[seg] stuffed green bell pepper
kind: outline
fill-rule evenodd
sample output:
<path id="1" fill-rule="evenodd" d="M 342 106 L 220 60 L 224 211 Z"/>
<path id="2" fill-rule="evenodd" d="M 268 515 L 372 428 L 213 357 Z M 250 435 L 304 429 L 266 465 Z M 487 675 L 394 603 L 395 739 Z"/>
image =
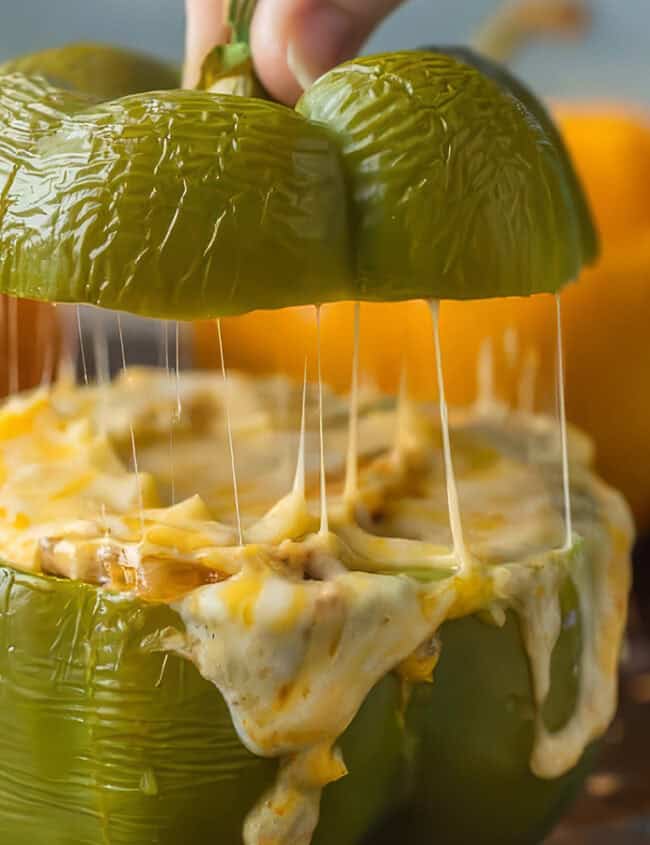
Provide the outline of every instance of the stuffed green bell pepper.
<path id="1" fill-rule="evenodd" d="M 0 569 L 0 748 L 7 772 L 0 789 L 0 821 L 6 845 L 375 845 L 407 837 L 409 844 L 484 842 L 517 845 L 539 842 L 581 783 L 597 742 L 615 712 L 617 659 L 625 620 L 631 526 L 626 505 L 591 473 L 589 446 L 576 434 L 571 440 L 573 535 L 565 537 L 556 426 L 546 418 L 469 412 L 453 417 L 452 434 L 464 543 L 451 537 L 437 409 L 426 405 L 395 408 L 379 395 L 362 399 L 356 461 L 347 464 L 346 405 L 334 395 L 325 397 L 325 444 L 304 434 L 305 402 L 290 384 L 196 373 L 172 380 L 165 371 L 128 371 L 113 383 L 79 388 L 65 382 L 13 398 L 0 410 L 0 552 L 6 562 Z M 49 301 L 87 303 L 148 316 L 191 318 L 346 299 L 466 298 L 556 291 L 594 257 L 597 245 L 584 200 L 563 147 L 538 103 L 513 80 L 471 55 L 440 51 L 391 54 L 348 62 L 318 80 L 293 110 L 259 99 L 202 91 L 132 92 L 142 67 L 128 71 L 123 92 L 83 90 L 69 66 L 8 68 L 0 80 L 0 292 Z M 230 438 L 239 443 L 234 494 Z"/>
<path id="2" fill-rule="evenodd" d="M 467 550 L 460 561 L 451 551 L 436 407 L 414 406 L 402 426 L 403 445 L 395 455 L 393 404 L 369 394 L 361 404 L 357 488 L 352 498 L 342 485 L 347 437 L 346 402 L 330 394 L 325 399 L 329 531 L 319 531 L 318 438 L 308 438 L 294 478 L 299 389 L 231 374 L 230 390 L 216 374 L 187 374 L 180 380 L 181 421 L 173 423 L 177 392 L 165 371 L 131 370 L 112 384 L 77 388 L 65 383 L 8 400 L 0 412 L 0 452 L 5 482 L 0 491 L 0 547 L 7 562 L 0 567 L 0 753 L 4 762 L 0 809 L 4 845 L 207 845 L 216 841 L 228 845 L 375 845 L 379 843 L 538 843 L 579 786 L 615 706 L 617 659 L 625 618 L 631 521 L 623 501 L 592 475 L 588 443 L 572 435 L 574 541 L 565 548 L 555 427 L 549 419 L 458 414 L 451 425 Z M 242 543 L 237 541 L 224 419 L 227 395 L 237 444 Z M 132 431 L 138 444 L 138 472 L 129 470 Z M 279 412 L 277 390 L 292 400 Z M 175 459 L 170 464 L 169 435 L 173 425 Z"/>
<path id="3" fill-rule="evenodd" d="M 556 291 L 596 255 L 596 240 L 584 198 L 560 138 L 542 107 L 509 73 L 468 52 L 448 51 L 397 53 L 353 60 L 327 73 L 306 92 L 294 110 L 262 99 L 201 91 L 159 90 L 106 99 L 111 87 L 101 83 L 85 94 L 63 59 L 49 56 L 10 63 L 0 78 L 0 196 L 0 290 L 18 296 L 55 301 L 89 303 L 150 316 L 191 319 L 344 299 L 472 298 Z M 132 81 L 151 82 L 155 70 L 129 67 L 115 90 L 128 90 Z M 161 87 L 169 85 L 169 73 L 160 73 Z M 57 87 L 33 71 L 37 70 L 66 88 Z"/>

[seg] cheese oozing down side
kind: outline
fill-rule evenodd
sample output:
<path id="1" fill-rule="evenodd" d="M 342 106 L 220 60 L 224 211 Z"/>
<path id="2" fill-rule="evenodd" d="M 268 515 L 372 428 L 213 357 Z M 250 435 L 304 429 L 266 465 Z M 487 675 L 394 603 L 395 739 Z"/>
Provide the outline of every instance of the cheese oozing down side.
<path id="1" fill-rule="evenodd" d="M 629 577 L 630 513 L 620 497 L 595 478 L 590 468 L 590 444 L 578 433 L 570 432 L 574 541 L 566 548 L 558 431 L 553 421 L 526 413 L 450 412 L 451 444 L 463 532 L 462 561 L 454 548 L 448 513 L 444 458 L 437 405 L 403 403 L 398 414 L 393 400 L 360 391 L 355 400 L 353 483 L 350 479 L 347 402 L 325 392 L 322 441 L 319 434 L 319 393 L 309 387 L 304 400 L 305 436 L 299 434 L 303 393 L 282 380 L 193 372 L 174 383 L 163 370 L 131 369 L 109 385 L 80 387 L 64 383 L 12 398 L 0 409 L 0 547 L 4 558 L 17 568 L 76 579 L 173 605 L 185 627 L 162 644 L 192 660 L 224 697 L 241 740 L 255 754 L 282 759 L 275 784 L 250 812 L 242 835 L 247 845 L 308 845 L 317 824 L 322 789 L 347 773 L 337 743 L 375 683 L 399 666 L 409 678 L 424 679 L 436 664 L 422 649 L 446 620 L 487 610 L 498 623 L 509 609 L 518 613 L 538 710 L 531 768 L 541 778 L 555 778 L 575 765 L 587 744 L 606 730 L 616 703 L 616 666 L 624 626 Z M 560 590 L 568 577 L 576 587 L 582 632 L 579 688 L 574 713 L 557 732 L 548 731 L 541 713 L 549 691 L 551 658 L 561 627 Z M 327 481 L 327 519 L 321 514 L 320 461 Z M 232 454 L 236 454 L 238 514 L 233 505 Z M 134 442 L 137 450 L 137 473 L 128 467 Z"/>

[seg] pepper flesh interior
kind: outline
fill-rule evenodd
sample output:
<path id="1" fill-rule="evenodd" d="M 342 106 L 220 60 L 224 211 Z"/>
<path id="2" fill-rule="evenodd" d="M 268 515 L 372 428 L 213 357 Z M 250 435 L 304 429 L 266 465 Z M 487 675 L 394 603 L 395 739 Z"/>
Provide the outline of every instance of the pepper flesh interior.
<path id="1" fill-rule="evenodd" d="M 346 774 L 335 744 L 376 682 L 394 669 L 409 683 L 429 678 L 435 664 L 427 645 L 444 620 L 484 611 L 499 624 L 508 608 L 518 614 L 530 665 L 538 712 L 531 768 L 540 777 L 555 778 L 575 765 L 586 745 L 604 731 L 615 706 L 616 670 L 629 578 L 626 558 L 632 526 L 623 500 L 591 475 L 589 445 L 576 434 L 572 439 L 574 518 L 579 540 L 562 552 L 563 528 L 555 425 L 543 418 L 461 413 L 452 418 L 454 453 L 467 547 L 475 566 L 461 569 L 451 552 L 436 407 L 411 406 L 401 415 L 400 448 L 395 450 L 395 410 L 384 398 L 370 395 L 361 400 L 359 493 L 352 509 L 343 499 L 346 417 L 344 401 L 329 395 L 325 403 L 330 534 L 318 535 L 318 445 L 312 433 L 307 439 L 307 498 L 288 493 L 294 468 L 300 392 L 290 390 L 287 406 L 278 408 L 278 392 L 287 397 L 287 385 L 232 376 L 232 416 L 246 544 L 237 546 L 224 419 L 224 387 L 218 376 L 196 373 L 181 378 L 181 420 L 175 424 L 176 388 L 165 372 L 131 370 L 110 385 L 79 389 L 63 384 L 9 400 L 0 413 L 0 453 L 5 484 L 0 495 L 0 548 L 15 567 L 101 584 L 106 590 L 133 591 L 146 600 L 169 602 L 185 624 L 149 645 L 186 655 L 222 692 L 242 741 L 253 753 L 284 759 L 273 787 L 250 811 L 244 830 L 245 843 L 309 843 L 316 824 L 322 787 Z M 575 712 L 553 733 L 545 725 L 543 710 L 549 691 L 551 653 L 560 631 L 560 587 L 568 577 L 577 587 L 583 638 Z M 131 425 L 138 445 L 138 476 L 128 470 Z M 174 461 L 169 460 L 169 432 L 174 424 Z M 169 504 L 173 467 L 176 504 Z"/>

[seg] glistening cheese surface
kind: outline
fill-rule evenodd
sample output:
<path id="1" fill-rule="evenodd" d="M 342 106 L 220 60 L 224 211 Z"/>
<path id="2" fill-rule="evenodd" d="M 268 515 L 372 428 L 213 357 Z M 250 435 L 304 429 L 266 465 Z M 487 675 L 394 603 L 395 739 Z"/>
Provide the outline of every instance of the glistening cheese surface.
<path id="1" fill-rule="evenodd" d="M 412 677 L 426 677 L 436 661 L 418 658 L 445 620 L 486 610 L 498 624 L 507 608 L 518 613 L 539 712 L 531 768 L 539 777 L 556 777 L 575 765 L 587 743 L 604 731 L 615 710 L 617 658 L 625 619 L 631 523 L 623 500 L 593 477 L 588 465 L 589 448 L 577 434 L 572 437 L 572 501 L 575 535 L 571 548 L 565 550 L 557 429 L 543 417 L 452 414 L 452 448 L 469 566 L 461 566 L 452 551 L 437 407 L 408 405 L 396 412 L 391 401 L 372 395 L 361 397 L 358 488 L 353 500 L 343 497 L 348 411 L 345 400 L 326 395 L 324 459 L 327 476 L 328 532 L 319 531 L 319 444 L 316 396 L 308 396 L 304 491 L 293 483 L 299 443 L 301 392 L 283 381 L 258 381 L 230 375 L 232 432 L 244 544 L 238 544 L 222 380 L 213 374 L 187 374 L 177 386 L 163 371 L 132 370 L 111 385 L 83 388 L 63 385 L 8 400 L 0 412 L 0 544 L 2 555 L 16 567 L 87 581 L 110 589 L 134 591 L 145 599 L 173 603 L 185 624 L 185 632 L 164 644 L 191 659 L 224 696 L 242 742 L 254 753 L 283 759 L 274 788 L 251 809 L 243 834 L 246 845 L 308 845 L 316 825 L 322 788 L 347 771 L 336 744 L 375 683 L 399 666 Z M 549 688 L 551 655 L 560 633 L 560 588 L 568 577 L 576 585 L 582 632 L 579 690 L 574 713 L 557 733 L 548 732 L 541 714 Z"/>

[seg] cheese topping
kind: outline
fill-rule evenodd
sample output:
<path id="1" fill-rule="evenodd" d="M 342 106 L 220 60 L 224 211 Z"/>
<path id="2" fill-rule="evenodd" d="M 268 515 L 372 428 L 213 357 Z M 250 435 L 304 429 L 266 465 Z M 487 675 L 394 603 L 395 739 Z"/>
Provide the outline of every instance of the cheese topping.
<path id="1" fill-rule="evenodd" d="M 436 407 L 403 402 L 398 421 L 391 401 L 359 392 L 353 424 L 354 458 L 350 458 L 346 402 L 325 394 L 323 439 L 314 412 L 321 398 L 310 390 L 305 406 L 306 433 L 297 466 L 302 396 L 283 382 L 191 373 L 174 385 L 164 371 L 130 370 L 109 386 L 78 388 L 64 384 L 8 400 L 0 412 L 0 542 L 3 554 L 16 567 L 82 580 L 174 605 L 184 625 L 183 633 L 169 636 L 161 646 L 185 655 L 222 693 L 242 742 L 255 754 L 282 759 L 275 784 L 250 812 L 243 833 L 246 845 L 308 845 L 317 824 L 322 788 L 347 773 L 336 744 L 374 685 L 398 666 L 412 681 L 428 677 L 436 664 L 435 633 L 446 620 L 485 610 L 499 623 L 508 609 L 518 613 L 538 710 L 531 768 L 540 777 L 555 778 L 575 765 L 587 744 L 604 731 L 615 710 L 617 659 L 624 625 L 631 521 L 625 504 L 589 472 L 589 446 L 575 433 L 570 440 L 574 540 L 565 550 L 561 467 L 556 426 L 548 420 L 524 414 L 505 416 L 500 410 L 450 414 L 455 483 L 462 521 L 463 548 L 455 550 L 448 516 L 444 453 Z M 576 585 L 582 646 L 575 713 L 554 733 L 545 726 L 543 710 L 551 685 L 551 660 L 562 626 L 560 590 L 568 577 Z M 237 465 L 239 515 L 233 512 L 232 465 L 225 415 L 229 414 Z M 320 463 L 327 481 L 327 514 L 321 514 Z M 132 440 L 137 444 L 138 477 L 129 468 Z M 174 424 L 173 458 L 170 463 L 170 427 Z"/>

